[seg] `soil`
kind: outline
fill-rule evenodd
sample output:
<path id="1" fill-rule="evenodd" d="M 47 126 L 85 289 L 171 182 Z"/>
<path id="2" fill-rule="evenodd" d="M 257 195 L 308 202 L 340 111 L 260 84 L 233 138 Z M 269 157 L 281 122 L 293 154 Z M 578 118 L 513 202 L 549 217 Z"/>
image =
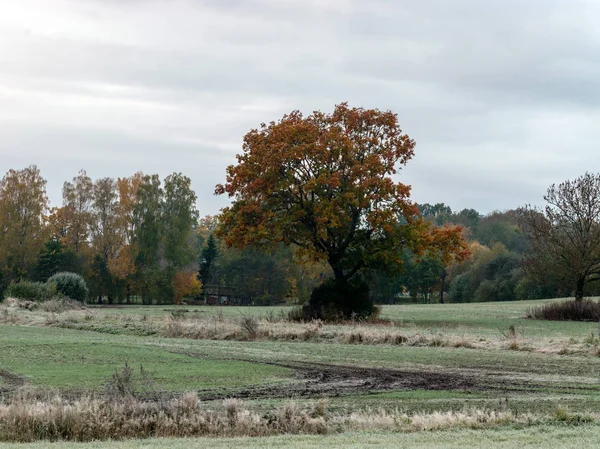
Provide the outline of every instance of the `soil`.
<path id="1" fill-rule="evenodd" d="M 383 368 L 370 368 L 316 363 L 291 362 L 287 363 L 267 363 L 273 365 L 292 369 L 296 376 L 296 382 L 289 384 L 280 384 L 262 385 L 237 389 L 210 389 L 197 391 L 202 400 L 216 400 L 234 397 L 242 399 L 293 398 L 305 398 L 332 397 L 359 394 L 369 394 L 393 390 L 417 390 L 473 392 L 488 391 L 520 391 L 527 392 L 545 386 L 527 381 L 511 379 L 504 376 L 505 373 L 496 373 L 475 371 L 463 372 L 444 370 L 399 370 Z M 249 360 L 238 360 L 249 362 L 257 362 Z M 201 355 L 187 354 L 196 357 Z"/>
<path id="2" fill-rule="evenodd" d="M 25 379 L 22 377 L 12 373 L 5 369 L 0 368 L 0 394 L 11 392 L 17 389 L 25 384 Z"/>
<path id="3" fill-rule="evenodd" d="M 478 388 L 474 380 L 463 376 L 421 371 L 397 371 L 388 369 L 366 368 L 319 364 L 302 365 L 296 364 L 275 364 L 283 367 L 292 369 L 296 372 L 297 382 L 291 384 L 263 385 L 236 390 L 202 390 L 197 393 L 203 400 L 213 400 L 233 397 L 245 399 L 306 397 L 333 397 L 354 394 L 365 394 L 391 390 L 413 389 L 474 391 Z"/>

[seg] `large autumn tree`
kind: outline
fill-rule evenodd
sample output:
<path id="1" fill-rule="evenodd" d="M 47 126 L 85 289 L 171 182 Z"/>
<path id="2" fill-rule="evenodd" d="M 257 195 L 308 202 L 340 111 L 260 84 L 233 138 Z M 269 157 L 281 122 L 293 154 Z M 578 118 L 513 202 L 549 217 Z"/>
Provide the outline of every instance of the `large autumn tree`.
<path id="1" fill-rule="evenodd" d="M 420 218 L 418 208 L 410 199 L 410 186 L 394 180 L 394 175 L 413 156 L 415 143 L 401 130 L 395 113 L 374 109 L 352 108 L 342 102 L 330 114 L 317 111 L 305 118 L 300 111 L 294 111 L 279 120 L 252 130 L 244 137 L 243 153 L 237 156 L 238 163 L 227 168 L 226 184 L 216 186 L 216 194 L 228 194 L 234 203 L 223 210 L 218 234 L 228 245 L 243 247 L 250 244 L 271 245 L 280 242 L 298 245 L 300 257 L 327 261 L 333 272 L 337 291 L 352 291 L 344 288 L 358 274 L 368 268 L 400 266 L 403 248 L 419 254 L 429 251 L 439 252 L 442 258 L 463 257 L 468 253 L 458 227 L 437 228 Z M 357 311 L 346 309 L 344 314 Z"/>
<path id="2" fill-rule="evenodd" d="M 587 173 L 577 179 L 550 186 L 544 198 L 547 204 L 543 209 L 530 206 L 525 206 L 519 210 L 520 219 L 519 224 L 526 237 L 528 237 L 530 245 L 525 261 L 525 269 L 533 277 L 543 284 L 550 276 L 559 278 L 573 287 L 576 301 L 581 301 L 584 296 L 585 288 L 588 283 L 600 281 L 600 174 Z"/>

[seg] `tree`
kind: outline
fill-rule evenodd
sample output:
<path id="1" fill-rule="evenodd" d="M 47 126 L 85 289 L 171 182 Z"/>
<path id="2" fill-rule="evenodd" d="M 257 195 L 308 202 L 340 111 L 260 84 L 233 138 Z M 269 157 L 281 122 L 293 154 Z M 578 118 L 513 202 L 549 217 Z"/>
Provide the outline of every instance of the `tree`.
<path id="1" fill-rule="evenodd" d="M 39 253 L 47 239 L 45 221 L 48 210 L 48 199 L 46 193 L 46 181 L 41 175 L 39 169 L 34 165 L 21 170 L 9 170 L 0 181 L 0 270 L 3 274 L 3 282 L 7 282 L 12 279 L 29 276 L 35 267 Z"/>
<path id="2" fill-rule="evenodd" d="M 496 211 L 492 212 L 481 219 L 479 225 L 474 233 L 474 237 L 481 243 L 485 245 L 491 246 L 495 243 L 502 243 L 508 250 L 520 253 L 526 252 L 527 248 L 527 242 L 523 234 L 519 230 L 518 221 L 519 219 L 517 211 L 512 210 L 502 212 Z"/>
<path id="3" fill-rule="evenodd" d="M 572 181 L 566 181 L 558 185 L 551 185 L 543 199 L 548 203 L 542 210 L 528 205 L 519 210 L 519 226 L 531 242 L 525 265 L 526 271 L 537 279 L 542 279 L 549 274 L 556 275 L 574 287 L 576 301 L 582 301 L 586 284 L 600 280 L 600 174 L 587 173 Z"/>
<path id="4" fill-rule="evenodd" d="M 136 256 L 135 263 L 143 300 L 145 304 L 151 303 L 153 297 L 156 293 L 155 289 L 160 259 L 160 251 L 162 236 L 162 206 L 163 192 L 158 175 L 144 175 L 137 189 L 137 200 L 132 212 L 132 217 L 134 233 L 133 242 L 136 248 Z"/>
<path id="5" fill-rule="evenodd" d="M 450 218 L 452 214 L 452 209 L 448 206 L 443 203 L 437 203 L 434 205 L 428 203 L 424 203 L 417 206 L 421 215 L 426 219 L 438 225 L 446 223 Z"/>
<path id="6" fill-rule="evenodd" d="M 72 182 L 65 182 L 62 189 L 63 199 L 63 220 L 67 224 L 65 240 L 67 248 L 79 255 L 81 251 L 87 244 L 89 234 L 90 220 L 90 209 L 92 205 L 93 197 L 93 183 L 90 177 L 86 174 L 85 170 L 81 170 L 77 176 L 73 178 Z"/>
<path id="7" fill-rule="evenodd" d="M 112 304 L 115 292 L 115 283 L 108 264 L 116 257 L 118 249 L 122 246 L 121 241 L 123 237 L 119 231 L 118 222 L 118 196 L 117 185 L 114 179 L 106 177 L 96 180 L 93 184 L 91 209 L 89 215 L 91 246 L 93 255 L 91 265 L 93 281 L 91 287 L 94 294 L 101 300 L 104 295 L 108 296 L 108 301 Z"/>
<path id="8" fill-rule="evenodd" d="M 438 255 L 426 253 L 421 257 L 417 259 L 407 251 L 403 256 L 404 260 L 403 265 L 403 272 L 400 278 L 413 299 L 421 296 L 424 302 L 431 302 L 433 292 L 439 289 L 441 302 L 443 302 L 442 295 L 442 275 L 444 271 L 444 267 Z"/>
<path id="9" fill-rule="evenodd" d="M 52 237 L 50 240 L 46 241 L 44 247 L 40 252 L 36 270 L 36 276 L 40 281 L 45 282 L 49 277 L 58 272 L 65 271 L 64 267 L 65 261 L 65 254 L 60 240 Z"/>
<path id="10" fill-rule="evenodd" d="M 195 247 L 193 243 L 195 238 L 194 233 L 197 224 L 198 214 L 196 207 L 196 196 L 191 187 L 191 179 L 179 173 L 173 173 L 165 178 L 164 185 L 164 197 L 162 205 L 162 212 L 164 243 L 164 257 L 169 267 L 175 270 L 179 270 L 188 266 L 196 259 Z"/>
<path id="11" fill-rule="evenodd" d="M 184 297 L 189 296 L 195 296 L 200 293 L 202 286 L 195 273 L 186 271 L 179 271 L 174 275 L 172 280 L 173 296 L 173 304 L 181 304 Z"/>
<path id="12" fill-rule="evenodd" d="M 205 286 L 209 284 L 212 273 L 212 268 L 214 267 L 214 263 L 219 255 L 217 246 L 216 241 L 213 234 L 211 233 L 208 238 L 206 245 L 202 250 L 199 264 L 198 279 L 203 283 L 201 284 Z"/>
<path id="13" fill-rule="evenodd" d="M 158 175 L 146 175 L 136 182 L 134 206 L 130 208 L 132 216 L 130 228 L 132 236 L 130 245 L 133 249 L 130 254 L 135 254 L 135 270 L 144 303 L 149 303 L 154 299 L 161 301 L 174 297 L 174 276 L 179 272 L 183 271 L 191 273 L 197 270 L 196 261 L 196 237 L 194 231 L 197 225 L 198 213 L 196 209 L 196 196 L 191 187 L 190 178 L 174 172 L 165 178 L 163 187 Z M 129 197 L 127 183 L 120 182 L 121 199 Z M 121 269 L 128 267 L 127 260 L 123 260 L 124 264 L 119 264 Z"/>
<path id="14" fill-rule="evenodd" d="M 400 249 L 407 248 L 420 255 L 426 250 L 440 251 L 447 260 L 454 254 L 462 258 L 468 253 L 457 227 L 439 229 L 432 226 L 420 217 L 417 206 L 409 200 L 410 186 L 394 181 L 393 176 L 413 155 L 415 142 L 401 131 L 395 114 L 374 109 L 351 108 L 343 102 L 330 115 L 317 111 L 305 118 L 299 111 L 294 111 L 280 120 L 250 131 L 244 138 L 243 153 L 237 156 L 238 163 L 227 168 L 226 185 L 217 185 L 215 194 L 228 194 L 233 200 L 232 206 L 223 210 L 217 235 L 223 238 L 228 245 L 243 247 L 249 244 L 268 246 L 281 242 L 298 245 L 301 258 L 307 256 L 315 260 L 326 260 L 331 268 L 340 291 L 363 270 L 370 267 L 401 266 Z M 364 287 L 355 289 L 362 292 Z"/>
<path id="15" fill-rule="evenodd" d="M 135 277 L 136 269 L 135 262 L 137 258 L 137 247 L 134 243 L 136 233 L 134 217 L 134 212 L 138 199 L 138 189 L 143 177 L 142 172 L 138 172 L 129 178 L 117 178 L 117 187 L 119 194 L 119 199 L 116 211 L 117 218 L 116 223 L 120 240 L 120 245 L 116 250 L 115 256 L 108 261 L 108 269 L 112 276 L 116 278 L 118 283 L 125 284 L 126 298 L 128 305 L 130 302 L 132 287 L 132 283 Z"/>

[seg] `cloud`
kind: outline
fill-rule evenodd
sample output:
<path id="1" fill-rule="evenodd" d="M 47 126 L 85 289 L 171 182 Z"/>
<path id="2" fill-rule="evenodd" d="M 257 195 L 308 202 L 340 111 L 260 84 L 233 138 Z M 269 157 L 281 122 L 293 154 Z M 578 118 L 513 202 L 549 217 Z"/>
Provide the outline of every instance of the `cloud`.
<path id="1" fill-rule="evenodd" d="M 84 167 L 93 176 L 124 176 L 139 170 L 164 174 L 179 170 L 192 177 L 202 213 L 215 213 L 227 200 L 211 196 L 214 184 L 223 180 L 226 167 L 241 149 L 241 139 L 248 130 L 292 110 L 331 110 L 334 104 L 347 100 L 353 105 L 397 111 L 403 129 L 417 141 L 416 156 L 401 173 L 402 180 L 413 185 L 413 197 L 420 202 L 445 202 L 454 208 L 473 207 L 483 212 L 539 202 L 547 185 L 583 174 L 596 156 L 600 107 L 600 34 L 593 20 L 600 12 L 600 4 L 589 0 L 457 1 L 327 0 L 229 0 L 225 1 L 175 0 L 23 0 L 0 5 L 0 153 L 4 170 L 37 163 L 46 177 L 52 202 L 60 204 L 60 186 Z"/>

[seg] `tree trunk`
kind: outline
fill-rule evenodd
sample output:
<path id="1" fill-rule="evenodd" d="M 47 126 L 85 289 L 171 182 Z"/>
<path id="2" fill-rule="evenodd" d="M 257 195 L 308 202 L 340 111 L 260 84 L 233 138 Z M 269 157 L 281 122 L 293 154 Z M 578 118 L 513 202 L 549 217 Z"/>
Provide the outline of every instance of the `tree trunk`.
<path id="1" fill-rule="evenodd" d="M 338 267 L 334 266 L 330 263 L 331 266 L 334 274 L 335 279 L 339 281 L 344 281 L 346 280 L 342 269 Z"/>
<path id="2" fill-rule="evenodd" d="M 575 295 L 575 300 L 578 301 L 582 301 L 584 296 L 584 292 L 585 282 L 586 280 L 584 276 L 583 278 L 579 278 L 577 281 Z"/>
<path id="3" fill-rule="evenodd" d="M 441 276 L 440 298 L 440 303 L 443 304 L 444 304 L 444 298 L 445 280 L 447 275 L 445 267 L 442 271 Z"/>

